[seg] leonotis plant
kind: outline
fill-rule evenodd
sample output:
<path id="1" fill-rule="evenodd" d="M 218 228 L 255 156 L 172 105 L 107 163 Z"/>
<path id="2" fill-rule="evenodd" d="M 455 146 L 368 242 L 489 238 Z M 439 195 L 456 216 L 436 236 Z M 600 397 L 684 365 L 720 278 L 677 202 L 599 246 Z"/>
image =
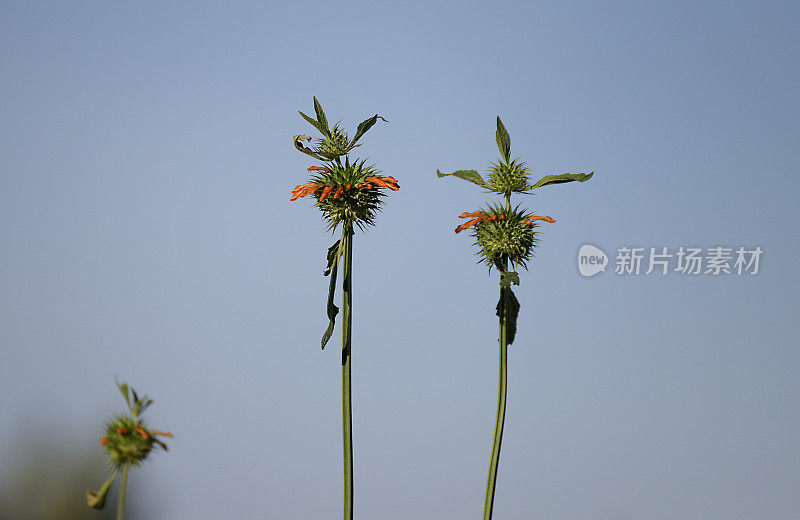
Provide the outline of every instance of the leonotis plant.
<path id="1" fill-rule="evenodd" d="M 519 205 L 511 207 L 511 194 L 530 194 L 533 190 L 550 185 L 575 181 L 584 182 L 592 177 L 594 172 L 545 176 L 533 183 L 527 167 L 519 158 L 512 159 L 510 153 L 510 136 L 498 116 L 497 121 L 496 140 L 500 153 L 499 161 L 491 164 L 486 181 L 476 170 L 459 170 L 449 174 L 444 174 L 437 170 L 438 177 L 454 176 L 474 183 L 484 189 L 502 196 L 504 200 L 489 205 L 476 211 L 462 213 L 458 218 L 471 219 L 456 227 L 455 232 L 459 233 L 471 228 L 478 250 L 479 261 L 486 264 L 489 268 L 495 267 L 500 275 L 500 297 L 496 307 L 496 313 L 499 318 L 499 368 L 498 399 L 494 435 L 487 481 L 483 519 L 490 520 L 492 515 L 500 452 L 505 417 L 507 389 L 507 349 L 514 341 L 517 329 L 517 320 L 520 304 L 510 286 L 519 284 L 520 279 L 517 270 L 520 266 L 526 268 L 538 243 L 538 226 L 540 222 L 556 223 L 550 216 L 539 216 Z"/>
<path id="2" fill-rule="evenodd" d="M 172 437 L 170 432 L 151 430 L 142 416 L 143 412 L 154 402 L 145 395 L 140 397 L 135 390 L 124 383 L 116 383 L 125 400 L 130 413 L 117 415 L 105 424 L 104 433 L 100 443 L 109 458 L 111 474 L 98 491 L 86 491 L 87 505 L 98 510 L 103 508 L 112 483 L 118 471 L 122 472 L 117 505 L 117 520 L 124 519 L 128 474 L 131 468 L 139 467 L 158 447 L 167 451 L 167 445 L 157 437 L 161 436 Z"/>
<path id="3" fill-rule="evenodd" d="M 394 177 L 381 175 L 374 165 L 367 164 L 365 160 L 351 159 L 347 154 L 361 145 L 358 141 L 379 119 L 387 121 L 377 114 L 359 124 L 351 140 L 337 122 L 331 129 L 320 102 L 314 97 L 315 119 L 299 111 L 302 117 L 319 131 L 322 137 L 315 140 L 306 135 L 294 135 L 294 144 L 297 150 L 321 162 L 308 168 L 311 177 L 309 181 L 294 188 L 290 201 L 309 196 L 313 197 L 315 206 L 320 210 L 329 230 L 335 232 L 338 226 L 342 225 L 342 236 L 327 251 L 327 266 L 323 274 L 330 277 L 327 305 L 328 326 L 322 336 L 321 345 L 323 349 L 332 335 L 339 309 L 334 303 L 339 258 L 343 261 L 342 306 L 343 313 L 342 336 L 342 413 L 343 417 L 344 519 L 351 520 L 353 515 L 353 459 L 351 398 L 352 246 L 355 226 L 364 231 L 375 223 L 375 219 L 387 190 L 397 191 L 400 185 Z M 307 146 L 312 141 L 314 146 Z"/>

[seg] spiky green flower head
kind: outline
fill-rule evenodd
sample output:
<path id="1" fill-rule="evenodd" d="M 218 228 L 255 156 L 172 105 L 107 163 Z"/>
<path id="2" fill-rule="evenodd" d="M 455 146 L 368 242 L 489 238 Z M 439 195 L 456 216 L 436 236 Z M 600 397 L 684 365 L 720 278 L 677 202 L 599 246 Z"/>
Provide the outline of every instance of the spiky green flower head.
<path id="1" fill-rule="evenodd" d="M 526 193 L 530 188 L 530 180 L 528 176 L 528 168 L 517 158 L 508 163 L 501 158 L 498 163 L 493 163 L 488 176 L 488 189 L 496 193 L 508 196 L 512 193 Z"/>
<path id="2" fill-rule="evenodd" d="M 317 140 L 317 145 L 315 148 L 316 153 L 328 160 L 334 160 L 341 156 L 345 155 L 354 148 L 361 145 L 357 144 L 351 145 L 347 134 L 344 129 L 340 128 L 339 123 L 336 123 L 330 131 L 329 135 Z"/>
<path id="3" fill-rule="evenodd" d="M 155 436 L 148 434 L 144 423 L 129 416 L 119 416 L 106 424 L 104 442 L 104 448 L 109 455 L 113 466 L 122 467 L 125 463 L 134 466 L 139 466 L 145 460 L 152 450 L 157 445 Z"/>
<path id="4" fill-rule="evenodd" d="M 327 167 L 315 167 L 316 174 L 307 189 L 316 199 L 315 206 L 320 209 L 329 229 L 334 231 L 342 222 L 356 225 L 363 231 L 367 226 L 374 225 L 374 220 L 382 204 L 382 199 L 385 195 L 383 188 L 400 189 L 394 177 L 381 176 L 374 165 L 367 165 L 364 160 L 351 164 L 348 157 L 343 164 L 332 163 Z"/>
<path id="5" fill-rule="evenodd" d="M 526 268 L 526 263 L 533 255 L 534 249 L 538 242 L 536 227 L 538 223 L 530 220 L 531 214 L 521 210 L 517 207 L 508 212 L 498 205 L 492 205 L 480 212 L 485 216 L 474 227 L 473 235 L 479 250 L 480 261 L 490 267 L 507 258 L 513 267 L 520 265 Z"/>
<path id="6" fill-rule="evenodd" d="M 125 383 L 121 384 L 117 383 L 118 388 L 125 398 L 130 414 L 118 415 L 113 419 L 105 424 L 105 435 L 100 442 L 109 456 L 113 466 L 120 467 L 126 464 L 133 466 L 139 466 L 156 446 L 167 451 L 167 446 L 156 437 L 160 435 L 172 437 L 172 433 L 149 430 L 140 415 L 154 402 L 145 395 L 141 397 Z"/>
<path id="7" fill-rule="evenodd" d="M 520 265 L 526 268 L 526 262 L 531 258 L 534 249 L 538 242 L 536 227 L 539 220 L 555 223 L 555 220 L 548 216 L 538 216 L 516 208 L 507 210 L 495 205 L 485 210 L 463 213 L 458 217 L 472 219 L 458 226 L 454 232 L 458 233 L 474 226 L 473 235 L 479 248 L 479 255 L 482 261 L 490 267 L 494 265 L 503 271 L 506 258 L 513 266 Z"/>

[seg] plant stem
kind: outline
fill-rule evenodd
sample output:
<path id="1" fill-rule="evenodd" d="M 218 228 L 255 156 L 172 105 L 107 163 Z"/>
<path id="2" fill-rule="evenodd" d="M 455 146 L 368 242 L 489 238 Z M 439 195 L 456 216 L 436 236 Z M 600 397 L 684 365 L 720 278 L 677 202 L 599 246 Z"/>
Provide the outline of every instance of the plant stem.
<path id="1" fill-rule="evenodd" d="M 342 403 L 343 425 L 343 457 L 344 485 L 343 516 L 344 520 L 353 520 L 353 460 L 352 435 L 351 384 L 351 345 L 352 287 L 351 282 L 353 225 L 348 222 L 344 227 L 342 242 L 344 249 L 343 261 L 344 265 L 343 282 L 343 306 L 342 373 Z"/>
<path id="2" fill-rule="evenodd" d="M 123 466 L 119 495 L 117 507 L 117 520 L 124 520 L 125 505 L 126 499 L 127 481 L 129 468 L 129 464 L 125 463 Z"/>
<path id="3" fill-rule="evenodd" d="M 502 311 L 499 321 L 499 366 L 498 399 L 494 435 L 489 468 L 484 508 L 483 520 L 491 520 L 501 446 L 506 407 L 507 385 L 507 347 L 508 309 L 510 304 L 509 289 L 501 287 Z M 503 263 L 504 272 L 508 270 L 508 259 L 504 258 Z"/>

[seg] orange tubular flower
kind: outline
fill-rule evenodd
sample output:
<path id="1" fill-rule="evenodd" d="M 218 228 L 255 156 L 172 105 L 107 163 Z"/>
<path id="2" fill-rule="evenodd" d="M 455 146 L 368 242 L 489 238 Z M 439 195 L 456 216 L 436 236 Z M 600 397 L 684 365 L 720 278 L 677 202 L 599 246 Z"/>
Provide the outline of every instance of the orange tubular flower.
<path id="1" fill-rule="evenodd" d="M 526 224 L 531 225 L 534 221 L 541 220 L 551 223 L 555 223 L 556 222 L 552 217 L 548 216 L 532 216 L 527 220 L 525 222 Z"/>
<path id="2" fill-rule="evenodd" d="M 307 183 L 296 186 L 292 191 L 294 193 L 300 191 L 305 188 L 312 186 L 316 186 L 316 183 L 312 182 L 307 182 Z"/>
<path id="3" fill-rule="evenodd" d="M 456 233 L 459 233 L 483 220 L 492 220 L 492 217 L 483 212 L 479 211 L 473 212 L 465 212 L 460 215 L 459 214 L 459 218 L 469 218 L 474 217 L 473 219 L 458 226 L 455 230 Z"/>
<path id="4" fill-rule="evenodd" d="M 382 180 L 388 188 L 394 191 L 398 191 L 400 188 L 398 181 L 394 177 L 390 176 L 377 177 Z"/>
<path id="5" fill-rule="evenodd" d="M 334 190 L 334 186 L 324 186 L 324 187 L 320 196 L 319 201 L 321 202 L 323 201 L 329 196 L 330 192 Z"/>
<path id="6" fill-rule="evenodd" d="M 399 185 L 397 181 L 392 177 L 370 176 L 372 177 L 366 177 L 365 180 L 379 186 L 391 189 L 394 191 L 399 191 Z"/>
<path id="7" fill-rule="evenodd" d="M 293 201 L 297 199 L 313 193 L 324 187 L 322 184 L 318 184 L 311 182 L 305 184 L 297 186 L 293 191 L 293 195 L 289 201 Z"/>
<path id="8" fill-rule="evenodd" d="M 304 197 L 306 195 L 312 195 L 316 193 L 318 191 L 324 188 L 324 184 L 316 184 L 315 186 L 307 188 L 307 190 L 303 193 Z"/>
<path id="9" fill-rule="evenodd" d="M 331 170 L 329 168 L 325 167 L 316 166 L 312 166 L 307 169 L 309 173 L 313 171 L 323 171 L 330 174 Z"/>
<path id="10" fill-rule="evenodd" d="M 110 440 L 106 437 L 104 437 L 100 440 L 100 444 L 103 446 L 105 446 L 109 441 Z"/>
<path id="11" fill-rule="evenodd" d="M 455 233 L 459 233 L 464 230 L 481 221 L 485 219 L 481 217 L 479 217 L 460 225 L 455 229 Z"/>
<path id="12" fill-rule="evenodd" d="M 340 197 L 344 191 L 344 187 L 340 186 L 335 192 L 333 196 L 335 199 Z"/>

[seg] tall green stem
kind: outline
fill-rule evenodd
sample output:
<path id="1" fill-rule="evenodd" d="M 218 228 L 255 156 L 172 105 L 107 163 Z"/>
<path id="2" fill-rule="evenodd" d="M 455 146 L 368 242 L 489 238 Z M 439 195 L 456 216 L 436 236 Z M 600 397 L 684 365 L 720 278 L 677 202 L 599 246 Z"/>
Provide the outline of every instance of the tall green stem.
<path id="1" fill-rule="evenodd" d="M 343 425 L 343 455 L 344 487 L 343 516 L 344 520 L 353 520 L 353 460 L 352 435 L 351 384 L 351 337 L 352 293 L 351 275 L 352 271 L 352 250 L 353 228 L 352 223 L 346 223 L 343 231 L 342 244 L 344 248 L 343 261 L 344 265 L 343 282 L 343 329 L 342 352 L 342 403 Z"/>
<path id="2" fill-rule="evenodd" d="M 117 507 L 117 520 L 124 520 L 125 505 L 126 499 L 127 481 L 129 468 L 129 464 L 125 463 L 123 466 L 119 495 Z"/>
<path id="3" fill-rule="evenodd" d="M 509 289 L 501 287 L 502 311 L 499 321 L 499 363 L 498 396 L 494 435 L 490 461 L 484 507 L 483 520 L 491 520 L 502 439 L 506 407 L 507 384 L 508 311 L 510 304 Z M 504 272 L 508 270 L 508 258 L 503 258 L 503 265 Z M 507 206 L 510 203 L 506 198 Z"/>

